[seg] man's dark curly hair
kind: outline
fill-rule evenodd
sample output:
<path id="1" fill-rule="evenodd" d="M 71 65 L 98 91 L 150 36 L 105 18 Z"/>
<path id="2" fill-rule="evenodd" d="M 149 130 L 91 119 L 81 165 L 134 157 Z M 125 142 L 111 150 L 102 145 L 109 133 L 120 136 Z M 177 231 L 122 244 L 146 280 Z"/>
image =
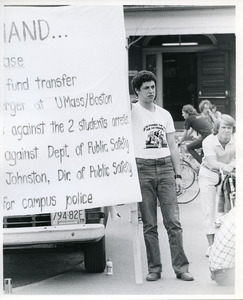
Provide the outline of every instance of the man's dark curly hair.
<path id="1" fill-rule="evenodd" d="M 132 78 L 131 85 L 133 90 L 136 95 L 138 95 L 136 91 L 136 89 L 139 90 L 144 82 L 147 82 L 154 81 L 156 85 L 157 80 L 155 75 L 152 72 L 144 70 L 139 72 Z"/>

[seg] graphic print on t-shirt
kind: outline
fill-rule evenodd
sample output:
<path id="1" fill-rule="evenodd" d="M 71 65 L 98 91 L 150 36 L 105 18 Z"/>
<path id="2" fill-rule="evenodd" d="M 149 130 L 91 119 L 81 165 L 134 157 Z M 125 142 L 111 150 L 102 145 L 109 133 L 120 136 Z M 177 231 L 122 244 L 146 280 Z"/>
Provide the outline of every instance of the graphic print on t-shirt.
<path id="1" fill-rule="evenodd" d="M 159 124 L 152 124 L 145 126 L 143 130 L 144 132 L 145 130 L 146 134 L 145 148 L 166 148 L 168 147 L 166 137 L 165 131 L 165 127 L 163 125 Z"/>

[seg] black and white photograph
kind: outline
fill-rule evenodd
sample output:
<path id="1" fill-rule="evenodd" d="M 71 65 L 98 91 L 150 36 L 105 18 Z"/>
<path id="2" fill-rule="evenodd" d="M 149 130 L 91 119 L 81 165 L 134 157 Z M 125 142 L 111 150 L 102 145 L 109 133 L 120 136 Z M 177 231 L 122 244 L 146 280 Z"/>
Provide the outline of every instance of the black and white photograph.
<path id="1" fill-rule="evenodd" d="M 3 62 L 0 75 L 1 87 L 1 107 L 0 128 L 1 170 L 0 175 L 2 207 L 1 262 L 2 298 L 13 297 L 17 299 L 51 299 L 56 296 L 61 299 L 166 299 L 243 299 L 241 272 L 243 266 L 241 237 L 242 213 L 240 178 L 243 159 L 242 130 L 242 55 L 243 39 L 242 32 L 243 4 L 240 0 L 226 1 L 213 0 L 197 1 L 144 1 L 24 0 L 4 0 L 0 2 L 1 38 L 0 55 Z"/>

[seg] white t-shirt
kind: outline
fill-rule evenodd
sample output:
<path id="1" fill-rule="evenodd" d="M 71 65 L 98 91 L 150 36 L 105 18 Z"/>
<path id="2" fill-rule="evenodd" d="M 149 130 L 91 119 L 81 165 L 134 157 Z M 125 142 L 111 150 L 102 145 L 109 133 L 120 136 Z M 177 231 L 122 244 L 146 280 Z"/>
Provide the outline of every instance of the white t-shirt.
<path id="1" fill-rule="evenodd" d="M 152 112 L 144 108 L 138 102 L 132 105 L 132 125 L 134 146 L 135 156 L 136 158 L 155 159 L 170 156 L 170 150 L 167 142 L 166 133 L 170 133 L 175 132 L 174 123 L 171 114 L 166 110 L 162 108 L 155 104 L 155 111 Z"/>

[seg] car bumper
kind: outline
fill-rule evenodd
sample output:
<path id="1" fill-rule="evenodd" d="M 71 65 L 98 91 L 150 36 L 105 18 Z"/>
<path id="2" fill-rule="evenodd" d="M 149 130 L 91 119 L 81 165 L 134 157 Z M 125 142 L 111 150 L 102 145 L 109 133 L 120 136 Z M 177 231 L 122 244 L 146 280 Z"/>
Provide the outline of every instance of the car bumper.
<path id="1" fill-rule="evenodd" d="M 46 244 L 66 243 L 79 242 L 93 242 L 97 241 L 102 238 L 105 234 L 105 228 L 103 224 L 76 224 L 74 225 L 61 225 L 55 226 L 35 227 L 13 228 L 7 228 L 3 229 L 3 246 L 21 246 L 25 245 Z"/>

